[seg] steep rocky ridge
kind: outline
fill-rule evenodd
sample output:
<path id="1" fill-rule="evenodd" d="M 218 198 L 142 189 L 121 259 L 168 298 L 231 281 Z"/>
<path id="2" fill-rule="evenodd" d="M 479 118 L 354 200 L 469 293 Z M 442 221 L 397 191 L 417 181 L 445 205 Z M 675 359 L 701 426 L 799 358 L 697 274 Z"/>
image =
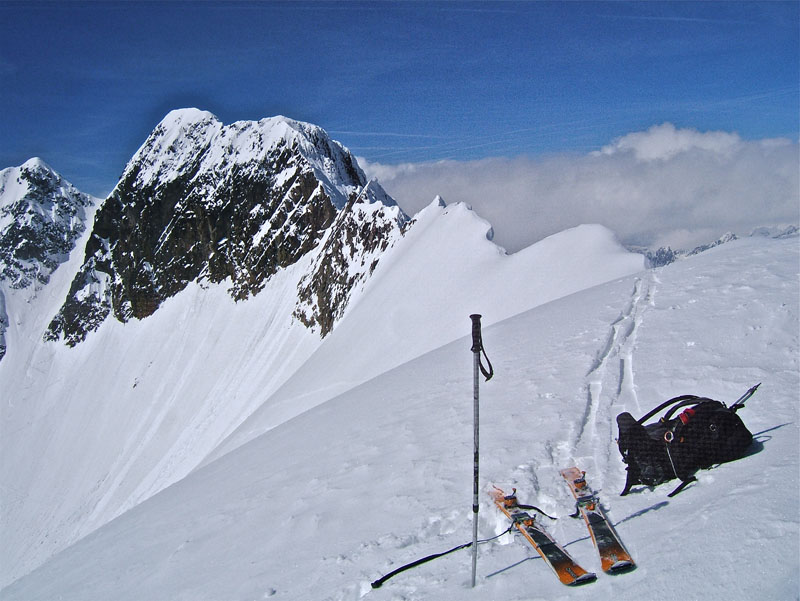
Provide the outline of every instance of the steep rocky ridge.
<path id="1" fill-rule="evenodd" d="M 358 196 L 352 198 L 340 213 L 322 241 L 310 269 L 300 281 L 298 291 L 298 304 L 294 314 L 306 326 L 319 329 L 323 337 L 333 329 L 335 322 L 342 317 L 351 294 L 367 281 L 375 269 L 382 255 L 403 233 L 410 222 L 397 205 L 393 203 L 375 180 L 370 180 Z"/>

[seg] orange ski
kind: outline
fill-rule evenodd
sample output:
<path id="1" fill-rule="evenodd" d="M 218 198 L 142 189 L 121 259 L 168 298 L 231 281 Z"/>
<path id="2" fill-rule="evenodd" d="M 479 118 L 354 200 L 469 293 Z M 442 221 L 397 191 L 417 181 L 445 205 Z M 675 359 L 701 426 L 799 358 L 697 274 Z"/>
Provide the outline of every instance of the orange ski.
<path id="1" fill-rule="evenodd" d="M 578 511 L 583 518 L 588 528 L 595 546 L 600 556 L 602 569 L 607 573 L 616 573 L 630 570 L 635 568 L 635 564 L 631 557 L 622 544 L 617 534 L 601 508 L 597 495 L 586 483 L 585 474 L 576 467 L 572 467 L 561 470 L 561 474 L 565 478 L 576 501 Z"/>
<path id="2" fill-rule="evenodd" d="M 568 585 L 576 585 L 591 582 L 596 579 L 596 575 L 587 571 L 578 565 L 570 556 L 531 515 L 524 511 L 519 505 L 515 494 L 516 490 L 510 495 L 506 495 L 501 489 L 496 487 L 490 493 L 497 507 L 511 520 L 523 536 L 553 570 L 562 583 Z"/>

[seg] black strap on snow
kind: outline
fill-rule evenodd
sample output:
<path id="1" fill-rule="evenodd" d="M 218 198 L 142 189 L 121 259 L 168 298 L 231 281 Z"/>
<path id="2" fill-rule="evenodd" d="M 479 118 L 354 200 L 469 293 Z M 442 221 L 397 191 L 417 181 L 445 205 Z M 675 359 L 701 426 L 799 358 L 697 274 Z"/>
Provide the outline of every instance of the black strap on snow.
<path id="1" fill-rule="evenodd" d="M 471 351 L 474 353 L 482 353 L 488 365 L 488 368 L 484 367 L 483 362 L 479 360 L 479 367 L 481 372 L 484 376 L 486 381 L 490 380 L 493 376 L 493 367 L 486 353 L 482 342 L 481 327 L 480 323 L 481 315 L 477 314 L 472 314 L 470 317 L 472 321 L 472 344 Z"/>
<path id="2" fill-rule="evenodd" d="M 385 575 L 371 583 L 371 587 L 374 589 L 380 588 L 385 582 L 394 576 L 407 570 L 446 555 L 465 548 L 471 547 L 473 543 L 468 542 L 441 553 L 433 554 L 414 561 L 399 568 Z M 493 537 L 487 539 L 479 540 L 478 543 L 482 543 L 489 542 L 504 535 L 512 530 L 516 525 L 512 523 L 507 530 Z"/>
<path id="3" fill-rule="evenodd" d="M 402 572 L 427 562 L 449 554 L 458 550 L 472 546 L 472 542 L 463 544 L 441 553 L 434 554 L 427 556 L 405 565 L 385 575 L 371 583 L 371 587 L 374 589 L 380 588 L 385 581 Z"/>

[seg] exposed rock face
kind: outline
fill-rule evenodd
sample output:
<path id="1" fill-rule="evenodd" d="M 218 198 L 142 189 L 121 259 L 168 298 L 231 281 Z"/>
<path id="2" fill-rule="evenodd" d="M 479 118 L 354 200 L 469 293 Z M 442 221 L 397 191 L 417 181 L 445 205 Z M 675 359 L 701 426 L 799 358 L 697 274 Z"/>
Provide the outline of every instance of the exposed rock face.
<path id="1" fill-rule="evenodd" d="M 374 262 L 408 220 L 375 181 L 369 184 L 351 154 L 318 127 L 280 117 L 223 126 L 212 114 L 190 108 L 169 113 L 130 161 L 118 185 L 98 211 L 83 263 L 73 282 L 67 300 L 49 327 L 47 339 L 63 339 L 71 346 L 81 341 L 111 314 L 121 321 L 144 318 L 192 281 L 229 282 L 231 295 L 238 300 L 258 293 L 273 274 L 326 243 L 332 263 L 319 257 L 304 284 L 298 317 L 309 326 L 319 325 L 323 336 L 343 311 L 353 285 L 363 279 L 351 275 L 351 266 L 369 257 Z"/>

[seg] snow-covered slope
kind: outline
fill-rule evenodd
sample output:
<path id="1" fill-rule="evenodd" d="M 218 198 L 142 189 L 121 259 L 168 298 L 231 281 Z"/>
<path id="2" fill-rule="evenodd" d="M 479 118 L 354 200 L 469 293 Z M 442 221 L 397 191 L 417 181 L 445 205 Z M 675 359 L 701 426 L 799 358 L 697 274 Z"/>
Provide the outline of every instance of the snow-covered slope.
<path id="1" fill-rule="evenodd" d="M 409 243 L 382 230 L 398 220 L 396 215 L 381 216 L 384 204 L 353 198 L 334 221 L 316 249 L 276 272 L 256 295 L 234 302 L 226 283 L 190 282 L 145 319 L 104 320 L 97 331 L 70 349 L 58 341 L 41 343 L 42 334 L 70 288 L 69 275 L 79 269 L 81 256 L 75 258 L 43 297 L 29 305 L 25 321 L 8 329 L 19 349 L 0 363 L 0 379 L 7 402 L 0 407 L 4 431 L 0 475 L 10 491 L 0 519 L 5 541 L 0 558 L 4 583 L 24 575 L 46 559 L 190 473 L 207 457 L 223 453 L 217 447 L 245 422 L 246 439 L 321 402 L 342 391 L 459 336 L 458 313 L 479 301 L 491 322 L 590 285 L 641 270 L 642 257 L 623 251 L 606 229 L 586 226 L 509 257 L 485 238 L 488 224 L 459 204 L 447 209 L 437 204 L 408 228 Z M 335 329 L 324 341 L 296 318 L 298 290 L 309 287 L 318 298 L 321 290 L 308 283 L 309 274 L 322 273 L 332 290 L 341 280 L 324 274 L 333 264 L 348 278 L 371 272 L 371 279 L 344 282 L 353 297 Z M 239 445 L 242 439 L 236 436 L 227 441 L 225 451 Z M 370 249 L 383 253 L 376 268 Z M 292 382 L 279 396 L 275 394 L 292 376 Z M 330 345 L 328 351 L 312 356 L 317 349 Z M 371 211 L 368 219 L 356 215 Z"/>
<path id="2" fill-rule="evenodd" d="M 249 302 L 236 304 L 221 286 L 204 289 L 192 284 L 148 319 L 124 324 L 109 320 L 92 339 L 71 349 L 56 343 L 41 344 L 41 334 L 69 286 L 68 279 L 53 302 L 50 285 L 30 309 L 24 323 L 10 326 L 11 351 L 1 364 L 3 441 L 0 471 L 6 489 L 2 517 L 2 563 L 4 575 L 21 573 L 185 474 L 249 413 L 249 406 L 288 376 L 319 343 L 319 337 L 290 319 L 296 296 L 287 293 L 300 277 L 300 269 L 288 269 L 275 279 L 271 287 Z"/>
<path id="3" fill-rule="evenodd" d="M 798 307 L 798 239 L 736 241 L 678 263 L 618 279 L 498 322 L 491 303 L 477 307 L 493 325 L 484 328 L 485 347 L 496 368 L 495 378 L 481 387 L 482 489 L 517 486 L 520 498 L 560 517 L 550 530 L 584 566 L 599 572 L 598 562 L 582 523 L 567 518 L 573 507 L 557 469 L 573 462 L 587 470 L 613 522 L 638 564 L 637 570 L 576 589 L 564 588 L 526 546 L 509 535 L 480 547 L 477 589 L 469 588 L 469 551 L 462 551 L 402 574 L 375 591 L 368 582 L 404 563 L 471 539 L 472 423 L 472 359 L 467 336 L 403 364 L 256 437 L 127 512 L 1 591 L 1 599 L 375 599 L 615 599 L 619 600 L 664 599 L 796 599 L 798 594 L 799 520 Z M 731 402 L 757 381 L 764 384 L 740 414 L 757 439 L 750 456 L 699 474 L 699 481 L 674 498 L 667 498 L 670 484 L 618 498 L 626 473 L 614 445 L 614 416 L 625 409 L 639 415 L 668 397 L 691 392 Z M 480 509 L 480 535 L 485 538 L 506 529 L 485 498 Z M 345 358 L 319 365 L 318 377 L 334 381 Z M 46 515 L 50 504 L 33 494 L 17 500 Z M 453 312 L 468 335 L 468 313 L 459 305 Z M 354 329 L 349 348 L 356 355 L 362 341 Z"/>

